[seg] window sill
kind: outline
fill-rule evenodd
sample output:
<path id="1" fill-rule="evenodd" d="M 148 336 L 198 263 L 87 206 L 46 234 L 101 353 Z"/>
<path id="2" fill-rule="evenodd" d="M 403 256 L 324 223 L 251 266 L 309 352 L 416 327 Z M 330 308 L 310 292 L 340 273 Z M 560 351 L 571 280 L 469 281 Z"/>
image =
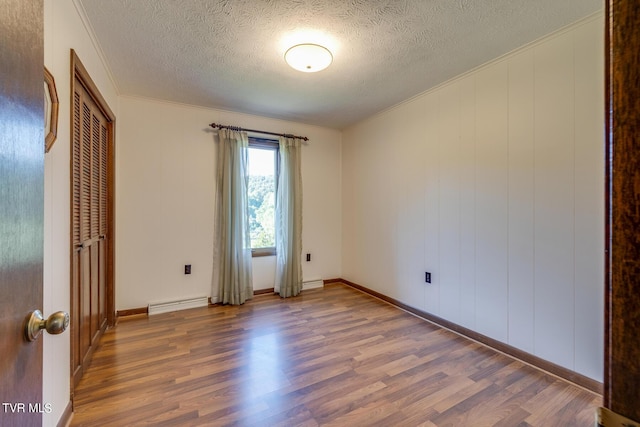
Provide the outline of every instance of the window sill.
<path id="1" fill-rule="evenodd" d="M 258 257 L 275 256 L 276 254 L 276 249 L 274 248 L 259 248 L 255 249 L 252 249 L 252 257 Z"/>

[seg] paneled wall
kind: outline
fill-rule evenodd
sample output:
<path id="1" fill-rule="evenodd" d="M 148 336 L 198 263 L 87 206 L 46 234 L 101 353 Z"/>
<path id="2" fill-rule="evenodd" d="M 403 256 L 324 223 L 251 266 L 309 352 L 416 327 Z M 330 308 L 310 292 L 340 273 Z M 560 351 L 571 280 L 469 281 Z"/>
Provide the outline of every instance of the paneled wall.
<path id="1" fill-rule="evenodd" d="M 343 136 L 343 278 L 362 285 L 597 380 L 602 380 L 603 341 L 604 189 L 604 130 L 603 17 L 592 17 L 468 73 L 346 130 Z M 424 271 L 432 272 L 432 284 L 425 284 Z"/>

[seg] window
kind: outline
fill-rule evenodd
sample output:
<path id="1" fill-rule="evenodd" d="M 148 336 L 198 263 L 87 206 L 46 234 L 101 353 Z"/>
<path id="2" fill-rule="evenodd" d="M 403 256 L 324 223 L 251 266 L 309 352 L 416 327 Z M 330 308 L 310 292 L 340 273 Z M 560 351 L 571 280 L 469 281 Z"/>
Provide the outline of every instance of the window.
<path id="1" fill-rule="evenodd" d="M 278 141 L 249 137 L 249 171 L 248 194 L 248 207 L 251 245 L 253 257 L 275 255 L 275 207 L 276 181 L 278 166 Z"/>

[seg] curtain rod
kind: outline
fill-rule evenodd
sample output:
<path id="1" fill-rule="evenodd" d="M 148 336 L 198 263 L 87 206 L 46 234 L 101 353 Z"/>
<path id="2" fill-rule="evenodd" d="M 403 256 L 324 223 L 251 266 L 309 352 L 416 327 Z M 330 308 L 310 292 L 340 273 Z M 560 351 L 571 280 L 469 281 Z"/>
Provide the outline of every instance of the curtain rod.
<path id="1" fill-rule="evenodd" d="M 236 131 L 240 131 L 253 132 L 265 134 L 285 137 L 292 138 L 296 138 L 300 139 L 304 141 L 308 141 L 310 140 L 306 137 L 293 135 L 291 134 L 278 133 L 249 129 L 233 126 L 222 125 L 214 123 L 211 123 L 209 126 L 215 129 L 228 129 Z"/>

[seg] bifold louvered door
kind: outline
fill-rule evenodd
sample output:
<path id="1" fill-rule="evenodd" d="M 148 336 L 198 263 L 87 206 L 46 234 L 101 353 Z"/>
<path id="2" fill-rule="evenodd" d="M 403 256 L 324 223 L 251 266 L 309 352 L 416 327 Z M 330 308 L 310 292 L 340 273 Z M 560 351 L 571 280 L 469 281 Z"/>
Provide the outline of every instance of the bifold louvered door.
<path id="1" fill-rule="evenodd" d="M 74 383 L 78 381 L 87 366 L 98 339 L 106 327 L 107 318 L 106 303 L 106 253 L 109 239 L 107 223 L 108 207 L 108 145 L 110 128 L 107 120 L 90 95 L 80 82 L 76 81 L 74 91 L 73 112 L 72 169 L 72 322 L 72 356 Z"/>

